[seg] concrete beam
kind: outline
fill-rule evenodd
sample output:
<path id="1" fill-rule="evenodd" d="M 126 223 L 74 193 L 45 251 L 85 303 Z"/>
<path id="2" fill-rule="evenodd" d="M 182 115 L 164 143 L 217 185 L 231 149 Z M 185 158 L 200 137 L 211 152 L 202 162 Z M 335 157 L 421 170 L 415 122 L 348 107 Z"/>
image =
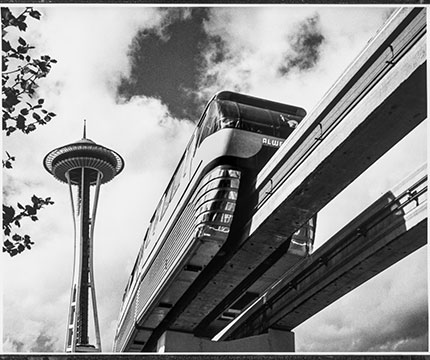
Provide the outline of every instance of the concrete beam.
<path id="1" fill-rule="evenodd" d="M 200 314 L 204 311 L 208 314 L 195 328 L 200 336 L 212 337 L 220 328 L 220 316 L 228 304 L 222 310 L 217 305 L 252 275 L 252 271 L 279 247 L 279 239 L 284 239 L 295 232 L 312 216 L 320 210 L 364 171 L 427 117 L 426 62 L 426 22 L 425 9 L 401 9 L 334 86 L 317 107 L 299 126 L 260 173 L 255 184 L 257 196 L 255 214 L 242 230 L 240 239 L 235 239 L 241 246 L 187 307 L 190 314 Z M 199 319 L 178 317 L 174 329 L 190 327 Z M 296 260 L 288 253 L 278 261 L 288 269 Z M 391 46 L 396 54 L 393 61 Z M 231 305 L 238 297 L 230 299 Z"/>
<path id="2" fill-rule="evenodd" d="M 427 117 L 425 10 L 420 12 L 409 26 L 416 30 L 415 35 L 407 39 L 399 35 L 397 29 L 389 36 L 382 41 L 379 59 L 374 59 L 364 51 L 364 60 L 359 58 L 338 82 L 320 104 L 306 119 L 284 144 L 258 176 L 255 186 L 259 194 L 259 207 L 250 225 L 249 233 L 253 234 L 257 229 L 262 230 L 268 221 L 278 218 L 284 221 L 292 219 L 298 229 L 312 214 L 319 210 L 387 151 Z M 398 41 L 393 35 L 399 36 L 405 42 L 400 45 L 408 50 L 396 62 L 387 64 L 389 58 L 391 44 Z M 404 8 L 399 14 L 406 21 L 412 12 L 406 16 L 408 9 Z M 284 217 L 292 210 L 305 215 Z M 407 26 L 404 31 L 411 35 L 411 30 Z M 365 60 L 372 61 L 372 64 L 361 64 Z M 368 67 L 364 74 L 362 67 L 357 66 Z M 363 78 L 354 78 L 361 73 Z M 340 94 L 344 95 L 341 99 L 337 98 Z M 369 45 L 369 52 L 374 47 Z"/>
<path id="3" fill-rule="evenodd" d="M 385 194 L 336 234 L 296 268 L 281 279 L 225 330 L 220 339 L 234 339 L 263 332 L 269 327 L 277 327 L 285 329 L 292 329 L 325 307 L 420 247 L 427 243 L 427 181 L 426 166 L 416 172 L 397 188 Z"/>
<path id="4" fill-rule="evenodd" d="M 243 339 L 219 342 L 209 340 L 196 337 L 193 334 L 173 331 L 168 331 L 163 334 L 158 341 L 157 348 L 157 352 L 161 353 L 180 352 L 191 352 L 210 353 L 225 352 L 229 353 L 270 352 L 294 352 L 294 333 L 287 331 L 269 329 L 267 333 Z"/>

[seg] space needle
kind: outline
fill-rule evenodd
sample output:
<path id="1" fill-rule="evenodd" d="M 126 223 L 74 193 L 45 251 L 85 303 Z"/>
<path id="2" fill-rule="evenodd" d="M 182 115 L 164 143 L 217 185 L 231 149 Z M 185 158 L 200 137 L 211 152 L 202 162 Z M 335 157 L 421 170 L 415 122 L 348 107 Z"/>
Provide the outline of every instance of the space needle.
<path id="1" fill-rule="evenodd" d="M 65 352 L 101 352 L 100 332 L 97 311 L 93 264 L 93 252 L 94 230 L 98 199 L 101 185 L 110 181 L 124 169 L 124 161 L 119 154 L 86 138 L 86 126 L 84 122 L 83 138 L 73 143 L 54 149 L 45 156 L 43 163 L 46 170 L 60 181 L 68 184 L 72 208 L 74 227 L 74 256 L 73 275 L 65 347 Z M 94 331 L 94 343 L 90 341 L 89 330 L 91 326 Z M 92 319 L 89 313 L 92 308 Z"/>

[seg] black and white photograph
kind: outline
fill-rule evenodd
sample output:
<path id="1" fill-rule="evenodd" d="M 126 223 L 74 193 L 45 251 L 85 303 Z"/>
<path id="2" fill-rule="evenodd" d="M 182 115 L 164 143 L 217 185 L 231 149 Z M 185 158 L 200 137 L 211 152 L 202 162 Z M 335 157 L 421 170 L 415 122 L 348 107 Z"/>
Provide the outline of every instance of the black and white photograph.
<path id="1" fill-rule="evenodd" d="M 122 353 L 207 354 L 428 354 L 427 141 L 427 11 L 426 5 L 216 4 L 75 3 L 66 4 L 40 2 L 31 4 L 2 4 L 3 203 L 2 316 L 2 354 L 118 354 Z"/>

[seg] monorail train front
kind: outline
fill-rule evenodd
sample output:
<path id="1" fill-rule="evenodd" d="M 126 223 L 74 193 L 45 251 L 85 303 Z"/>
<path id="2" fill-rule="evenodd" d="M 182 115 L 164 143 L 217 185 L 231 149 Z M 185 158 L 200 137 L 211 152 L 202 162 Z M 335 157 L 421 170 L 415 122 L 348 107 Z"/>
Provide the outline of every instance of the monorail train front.
<path id="1" fill-rule="evenodd" d="M 306 114 L 305 110 L 299 107 L 274 102 L 236 93 L 224 91 L 215 95 L 208 105 L 203 115 L 199 126 L 200 130 L 196 139 L 196 149 L 194 161 L 205 165 L 207 173 L 201 182 L 194 199 L 199 217 L 205 221 L 197 223 L 201 234 L 207 233 L 214 230 L 214 224 L 225 233 L 232 221 L 240 186 L 242 208 L 248 216 L 235 215 L 236 217 L 249 218 L 258 204 L 253 193 L 252 184 L 258 173 L 299 124 Z M 307 223 L 292 236 L 290 251 L 305 256 L 312 250 L 314 238 L 315 218 Z M 212 190 L 212 196 L 205 191 L 208 187 Z M 210 221 L 215 219 L 219 222 Z"/>
<path id="2" fill-rule="evenodd" d="M 114 351 L 152 351 L 158 335 L 167 329 L 192 332 L 199 326 L 200 321 L 214 311 L 214 303 L 204 297 L 201 292 L 216 269 L 222 267 L 222 262 L 227 262 L 231 251 L 236 251 L 236 244 L 241 230 L 257 210 L 259 201 L 254 184 L 257 175 L 307 113 L 301 108 L 226 91 L 217 94 L 209 101 L 183 156 L 154 214 L 125 291 L 114 346 Z M 314 239 L 315 218 L 312 218 L 293 234 L 288 235 L 288 252 L 293 260 L 303 258 L 311 251 Z M 221 287 L 216 290 L 221 299 L 225 290 Z M 292 265 L 280 263 L 280 271 Z M 271 284 L 264 284 L 260 281 L 258 291 Z"/>

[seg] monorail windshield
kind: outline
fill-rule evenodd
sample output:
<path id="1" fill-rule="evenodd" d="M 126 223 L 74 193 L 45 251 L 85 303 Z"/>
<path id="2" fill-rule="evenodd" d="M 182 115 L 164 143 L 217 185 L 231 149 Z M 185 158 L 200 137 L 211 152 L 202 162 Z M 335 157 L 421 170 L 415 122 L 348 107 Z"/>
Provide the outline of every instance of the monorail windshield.
<path id="1" fill-rule="evenodd" d="M 222 92 L 213 98 L 207 107 L 202 117 L 200 125 L 200 131 L 198 145 L 208 136 L 224 128 L 232 128 L 244 130 L 285 139 L 290 135 L 293 130 L 303 118 L 306 113 L 302 108 L 272 102 L 246 96 L 238 96 L 238 94 L 227 92 Z"/>

